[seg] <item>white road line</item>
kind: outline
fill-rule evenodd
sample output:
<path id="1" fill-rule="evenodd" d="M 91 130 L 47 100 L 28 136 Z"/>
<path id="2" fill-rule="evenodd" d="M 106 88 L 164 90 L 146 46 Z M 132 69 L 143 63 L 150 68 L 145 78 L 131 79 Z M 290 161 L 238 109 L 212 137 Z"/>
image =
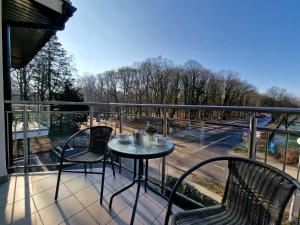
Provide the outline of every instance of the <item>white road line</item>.
<path id="1" fill-rule="evenodd" d="M 201 147 L 200 150 L 202 150 L 215 144 L 219 142 L 229 138 L 230 137 L 232 136 L 230 135 L 227 136 L 222 138 L 207 145 Z"/>
<path id="2" fill-rule="evenodd" d="M 215 165 L 214 163 L 214 166 L 220 169 L 224 170 L 225 168 L 221 166 Z"/>

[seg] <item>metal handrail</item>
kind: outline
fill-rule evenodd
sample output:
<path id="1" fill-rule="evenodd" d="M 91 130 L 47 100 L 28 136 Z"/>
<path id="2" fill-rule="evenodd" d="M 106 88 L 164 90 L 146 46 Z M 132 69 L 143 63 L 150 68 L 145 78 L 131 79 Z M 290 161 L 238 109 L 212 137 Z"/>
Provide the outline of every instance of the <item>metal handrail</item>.
<path id="1" fill-rule="evenodd" d="M 296 114 L 300 114 L 300 108 L 292 107 L 267 107 L 245 106 L 228 106 L 206 105 L 188 105 L 166 104 L 145 104 L 123 103 L 110 103 L 88 102 L 80 102 L 58 101 L 25 101 L 5 100 L 4 103 L 7 104 L 22 104 L 27 105 L 34 104 L 39 105 L 37 104 L 48 105 L 78 105 L 95 106 L 99 106 L 132 107 L 152 108 L 171 109 L 187 109 L 210 110 L 233 111 L 254 112 L 275 113 Z"/>
<path id="2" fill-rule="evenodd" d="M 255 147 L 255 135 L 256 131 L 266 131 L 268 136 L 270 132 L 275 132 L 287 134 L 287 142 L 288 144 L 289 134 L 294 135 L 300 135 L 300 131 L 276 128 L 259 127 L 255 126 L 257 122 L 254 119 L 256 113 L 268 113 L 272 114 L 275 113 L 288 115 L 295 114 L 300 114 L 300 108 L 276 107 L 266 107 L 244 106 L 228 106 L 206 105 L 185 105 L 163 104 L 145 104 L 123 103 L 111 103 L 89 102 L 80 102 L 58 101 L 25 101 L 5 100 L 5 104 L 28 105 L 46 105 L 50 106 L 61 105 L 89 106 L 89 110 L 85 111 L 59 111 L 51 110 L 43 112 L 47 114 L 64 113 L 88 113 L 90 116 L 90 126 L 93 126 L 93 115 L 98 113 L 119 114 L 119 128 L 121 133 L 122 131 L 123 117 L 126 113 L 121 109 L 132 108 L 155 109 L 166 109 L 189 110 L 221 111 L 245 112 L 249 113 L 248 116 L 251 116 L 250 121 L 255 125 L 251 132 L 250 139 L 253 143 L 249 151 L 249 157 L 255 159 L 256 152 Z M 161 193 L 165 189 L 166 169 L 166 159 L 164 158 L 162 162 Z M 169 119 L 166 113 L 167 110 L 163 110 L 163 116 L 158 118 L 163 119 L 163 133 L 165 137 L 167 134 L 167 124 Z M 207 121 L 208 124 L 215 124 L 224 126 L 241 127 L 250 127 L 249 125 L 235 124 L 218 123 L 211 121 Z M 97 105 L 99 107 L 107 107 L 110 111 L 114 106 L 116 111 L 111 111 L 103 112 L 96 110 Z M 288 145 L 286 144 L 284 161 L 282 170 L 285 171 L 287 156 L 286 157 Z M 265 152 L 265 163 L 266 163 L 268 151 L 268 142 Z M 6 111 L 6 113 L 14 113 L 14 111 Z M 26 109 L 22 113 L 29 113 Z M 193 120 L 185 120 L 189 122 Z M 28 168 L 27 164 L 24 168 Z M 24 151 L 28 153 L 28 150 Z M 25 135 L 24 140 L 25 142 Z"/>

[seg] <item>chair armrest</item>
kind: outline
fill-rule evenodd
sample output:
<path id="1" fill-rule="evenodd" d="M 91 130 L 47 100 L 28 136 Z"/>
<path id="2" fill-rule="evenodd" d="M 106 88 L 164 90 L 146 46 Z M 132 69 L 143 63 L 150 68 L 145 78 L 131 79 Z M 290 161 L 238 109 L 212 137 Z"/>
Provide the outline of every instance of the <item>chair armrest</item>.
<path id="1" fill-rule="evenodd" d="M 193 172 L 203 166 L 209 163 L 217 161 L 231 160 L 231 159 L 235 157 L 215 157 L 217 158 L 212 158 L 201 162 L 195 165 L 185 172 L 177 181 L 171 193 L 169 200 L 166 216 L 164 225 L 168 225 L 169 219 L 171 213 L 173 201 L 176 194 L 178 188 L 184 179 Z"/>
<path id="2" fill-rule="evenodd" d="M 69 142 L 75 137 L 81 133 L 91 128 L 92 127 L 89 127 L 78 131 L 69 137 L 67 140 L 64 144 L 63 148 L 61 149 L 61 147 L 59 147 L 60 149 L 59 149 L 61 153 L 61 158 L 63 161 L 64 154 L 67 149 L 70 149 Z"/>
<path id="3" fill-rule="evenodd" d="M 298 183 L 296 179 L 292 181 L 293 183 L 300 192 L 300 184 L 299 181 Z"/>

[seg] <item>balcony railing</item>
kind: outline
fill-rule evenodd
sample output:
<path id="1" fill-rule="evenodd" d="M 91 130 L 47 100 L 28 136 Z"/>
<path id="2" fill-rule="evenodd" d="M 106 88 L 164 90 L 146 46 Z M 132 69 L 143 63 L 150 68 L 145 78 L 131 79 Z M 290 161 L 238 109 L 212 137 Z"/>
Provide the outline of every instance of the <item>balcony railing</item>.
<path id="1" fill-rule="evenodd" d="M 151 160 L 150 165 L 149 176 L 157 191 L 163 194 L 168 193 L 173 177 L 177 177 L 184 171 L 197 162 L 211 157 L 223 155 L 237 155 L 259 160 L 279 168 L 299 180 L 299 149 L 297 141 L 300 136 L 300 108 L 252 107 L 218 106 L 188 105 L 142 104 L 112 103 L 40 101 L 5 101 L 6 105 L 11 103 L 13 111 L 6 111 L 7 129 L 11 131 L 11 135 L 7 135 L 7 140 L 10 144 L 8 149 L 9 161 L 8 169 L 15 171 L 54 170 L 58 164 L 54 149 L 57 145 L 61 145 L 69 133 L 54 132 L 54 123 L 60 120 L 76 121 L 81 127 L 105 124 L 113 127 L 116 134 L 123 132 L 130 133 L 137 129 L 143 129 L 148 121 L 156 124 L 159 128 L 159 134 L 171 139 L 176 145 L 176 151 L 168 157 L 157 160 Z M 197 174 L 188 182 L 208 195 L 215 201 L 220 200 L 219 195 L 223 190 L 219 184 L 225 181 L 226 165 L 217 164 L 212 168 L 207 168 L 204 172 Z M 87 106 L 89 110 L 85 111 L 55 110 L 56 106 Z M 299 205 L 295 204 L 300 197 L 295 194 L 291 203 L 290 219 L 295 218 L 298 211 Z M 129 160 L 117 158 L 116 162 L 123 168 L 132 170 L 132 164 Z M 223 120 L 219 118 L 220 113 L 228 112 L 232 115 L 229 120 Z M 181 197 L 197 206 L 203 203 L 185 196 Z M 190 117 L 190 111 L 205 115 L 199 119 Z M 217 184 L 209 183 L 206 178 L 212 178 Z M 45 137 L 51 136 L 51 141 L 46 142 Z M 274 114 L 278 121 L 272 122 Z M 38 141 L 34 142 L 30 138 L 34 138 Z M 23 123 L 18 127 L 16 123 Z M 17 136 L 17 132 L 19 132 L 18 138 L 12 138 Z"/>

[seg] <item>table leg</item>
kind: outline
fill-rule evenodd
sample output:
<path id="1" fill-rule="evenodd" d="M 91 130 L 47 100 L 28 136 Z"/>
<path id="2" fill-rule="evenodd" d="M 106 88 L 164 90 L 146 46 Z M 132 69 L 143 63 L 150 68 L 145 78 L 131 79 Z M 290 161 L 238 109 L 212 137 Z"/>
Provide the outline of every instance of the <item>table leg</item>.
<path id="1" fill-rule="evenodd" d="M 134 181 L 136 177 L 136 171 L 137 159 L 134 159 Z"/>
<path id="2" fill-rule="evenodd" d="M 127 186 L 116 192 L 111 196 L 109 205 L 109 209 L 111 209 L 113 200 L 114 197 L 119 194 L 133 186 L 136 182 L 135 178 L 132 183 L 131 183 Z"/>
<path id="3" fill-rule="evenodd" d="M 132 214 L 131 219 L 130 225 L 133 225 L 134 223 L 135 215 L 138 202 L 139 194 L 140 192 L 141 180 L 143 173 L 144 168 L 143 165 L 143 159 L 139 159 L 139 163 L 138 176 L 137 185 L 138 183 L 136 197 L 134 205 Z"/>
<path id="4" fill-rule="evenodd" d="M 145 177 L 144 186 L 145 192 L 147 192 L 147 188 L 148 176 L 148 159 L 146 159 Z"/>
<path id="5" fill-rule="evenodd" d="M 137 161 L 138 160 L 134 159 L 134 175 L 132 183 L 131 183 L 127 186 L 116 192 L 111 196 L 109 205 L 109 209 L 111 209 L 113 200 L 114 197 L 119 194 L 133 186 L 135 184 L 136 180 L 135 177 L 136 179 L 136 165 Z"/>

